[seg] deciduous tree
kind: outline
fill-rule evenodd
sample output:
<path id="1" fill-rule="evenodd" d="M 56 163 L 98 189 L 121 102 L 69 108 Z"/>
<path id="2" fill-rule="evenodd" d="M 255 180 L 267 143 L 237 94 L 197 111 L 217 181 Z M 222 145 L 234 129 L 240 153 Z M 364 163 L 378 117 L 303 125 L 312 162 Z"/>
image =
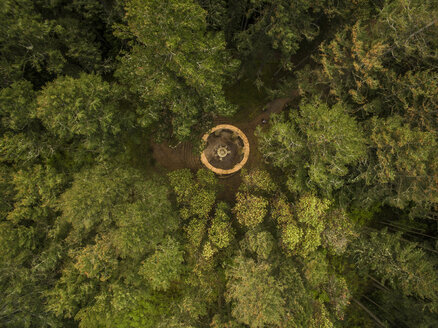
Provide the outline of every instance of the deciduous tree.
<path id="1" fill-rule="evenodd" d="M 351 248 L 351 255 L 359 271 L 364 274 L 371 273 L 375 274 L 381 280 L 382 284 L 387 284 L 393 288 L 398 289 L 406 296 L 414 296 L 427 302 L 427 307 L 434 312 L 438 311 L 437 304 L 438 296 L 437 283 L 438 275 L 435 267 L 437 262 L 425 254 L 424 251 L 418 248 L 415 243 L 402 240 L 400 234 L 392 234 L 385 230 L 378 232 L 372 232 L 368 235 L 357 239 Z"/>
<path id="2" fill-rule="evenodd" d="M 311 190 L 319 190 L 325 195 L 330 195 L 333 191 L 338 189 L 348 182 L 348 175 L 352 167 L 365 157 L 366 153 L 365 141 L 362 130 L 353 117 L 349 115 L 344 104 L 339 103 L 331 107 L 315 98 L 310 103 L 305 102 L 300 105 L 298 111 L 291 111 L 288 119 L 278 116 L 273 118 L 270 128 L 266 131 L 258 130 L 258 135 L 260 139 L 260 149 L 264 156 L 268 160 L 275 166 L 282 168 L 288 174 L 288 185 L 291 191 L 300 192 Z"/>
<path id="3" fill-rule="evenodd" d="M 268 202 L 265 198 L 247 193 L 242 193 L 238 192 L 236 195 L 236 204 L 233 210 L 235 211 L 236 217 L 240 224 L 249 227 L 254 227 L 261 223 L 267 214 L 268 212 Z"/>
<path id="4" fill-rule="evenodd" d="M 179 279 L 183 269 L 182 265 L 184 261 L 183 252 L 181 251 L 179 243 L 170 237 L 168 237 L 157 249 L 157 251 L 146 260 L 140 269 L 140 273 L 151 285 L 154 290 L 169 290 L 171 283 Z"/>
<path id="5" fill-rule="evenodd" d="M 222 89 L 228 73 L 234 71 L 235 63 L 226 51 L 223 34 L 219 32 L 207 32 L 205 11 L 192 0 L 176 1 L 172 0 L 160 1 L 151 1 L 129 0 L 126 7 L 127 32 L 135 39 L 131 51 L 123 57 L 117 75 L 120 81 L 127 85 L 130 91 L 139 97 L 140 101 L 137 111 L 139 125 L 146 127 L 159 124 L 157 131 L 166 136 L 180 141 L 193 136 L 196 131 L 204 131 L 213 115 L 232 115 L 235 109 L 227 103 Z"/>
<path id="6" fill-rule="evenodd" d="M 257 263 L 253 260 L 239 256 L 234 259 L 232 266 L 228 269 L 227 300 L 232 302 L 232 315 L 239 321 L 253 328 L 260 327 L 264 327 L 267 325 L 279 325 L 282 321 L 285 312 L 284 301 L 281 295 L 283 287 L 270 273 L 271 269 L 269 265 L 265 263 Z"/>

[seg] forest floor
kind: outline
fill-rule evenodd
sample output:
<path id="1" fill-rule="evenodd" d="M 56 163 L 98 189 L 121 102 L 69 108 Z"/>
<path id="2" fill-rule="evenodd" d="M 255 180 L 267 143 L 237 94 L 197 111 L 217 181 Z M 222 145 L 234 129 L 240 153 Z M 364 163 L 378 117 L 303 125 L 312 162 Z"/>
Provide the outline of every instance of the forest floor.
<path id="1" fill-rule="evenodd" d="M 286 104 L 298 97 L 298 90 L 294 90 L 291 94 L 291 98 L 279 98 L 268 103 L 265 107 L 266 110 L 262 112 L 255 117 L 248 121 L 237 120 L 234 118 L 219 117 L 214 121 L 214 125 L 223 124 L 231 124 L 242 130 L 248 138 L 250 145 L 250 154 L 247 162 L 244 168 L 253 169 L 262 166 L 263 159 L 258 150 L 257 139 L 254 134 L 257 126 L 262 125 L 262 120 L 267 120 L 269 125 L 269 116 L 274 113 L 279 113 L 284 109 Z M 172 148 L 165 142 L 163 143 L 152 143 L 153 156 L 158 166 L 171 171 L 177 169 L 188 168 L 192 170 L 196 170 L 203 167 L 199 154 L 195 153 L 191 143 L 187 142 L 181 143 L 176 147 Z M 239 172 L 230 177 L 220 179 L 219 181 L 223 188 L 218 197 L 219 200 L 233 201 L 236 192 L 241 182 L 240 172 Z"/>

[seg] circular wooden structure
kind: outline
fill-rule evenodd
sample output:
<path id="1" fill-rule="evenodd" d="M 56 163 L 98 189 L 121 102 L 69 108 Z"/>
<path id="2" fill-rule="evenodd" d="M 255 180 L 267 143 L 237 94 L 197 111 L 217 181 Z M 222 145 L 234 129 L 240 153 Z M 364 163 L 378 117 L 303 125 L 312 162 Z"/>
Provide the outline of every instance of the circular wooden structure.
<path id="1" fill-rule="evenodd" d="M 244 133 L 241 130 L 234 126 L 226 124 L 222 124 L 213 128 L 203 136 L 206 146 L 201 155 L 201 162 L 209 169 L 215 173 L 223 176 L 230 175 L 240 170 L 246 163 L 249 156 L 250 148 L 248 140 Z"/>

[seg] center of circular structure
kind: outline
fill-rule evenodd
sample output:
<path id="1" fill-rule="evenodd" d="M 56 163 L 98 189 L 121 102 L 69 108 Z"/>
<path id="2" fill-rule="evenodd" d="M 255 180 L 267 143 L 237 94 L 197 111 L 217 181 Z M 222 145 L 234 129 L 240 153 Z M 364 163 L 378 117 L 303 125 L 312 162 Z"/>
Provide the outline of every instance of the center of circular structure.
<path id="1" fill-rule="evenodd" d="M 227 146 L 219 146 L 216 152 L 219 157 L 220 161 L 221 160 L 229 154 L 232 152 L 228 150 Z"/>

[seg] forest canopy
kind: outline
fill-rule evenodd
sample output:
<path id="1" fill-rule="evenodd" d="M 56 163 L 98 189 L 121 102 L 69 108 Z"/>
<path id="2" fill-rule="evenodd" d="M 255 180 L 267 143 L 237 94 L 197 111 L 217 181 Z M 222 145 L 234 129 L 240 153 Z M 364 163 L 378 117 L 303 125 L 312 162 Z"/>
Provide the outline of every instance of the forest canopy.
<path id="1" fill-rule="evenodd" d="M 438 3 L 433 0 L 214 0 L 4 0 L 0 1 L 0 155 L 0 327 L 156 328 L 397 327 L 438 327 Z M 247 135 L 251 149 L 247 165 L 231 177 L 218 176 L 201 165 L 202 136 L 217 124 L 233 124 Z"/>

